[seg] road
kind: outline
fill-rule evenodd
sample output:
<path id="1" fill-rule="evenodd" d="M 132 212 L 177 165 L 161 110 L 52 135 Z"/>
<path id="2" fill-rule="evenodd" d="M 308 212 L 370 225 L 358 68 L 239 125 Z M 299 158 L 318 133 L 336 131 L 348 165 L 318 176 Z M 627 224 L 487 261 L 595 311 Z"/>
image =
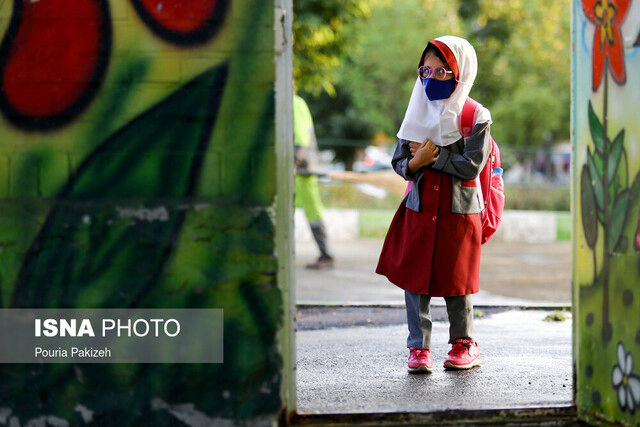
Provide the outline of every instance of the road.
<path id="1" fill-rule="evenodd" d="M 480 292 L 474 295 L 474 305 L 522 305 L 571 304 L 571 244 L 567 241 L 548 243 L 517 243 L 492 240 L 483 246 L 480 276 Z M 317 255 L 317 248 L 311 243 L 296 243 L 296 299 L 298 303 L 327 304 L 404 304 L 403 291 L 374 272 L 383 241 L 379 239 L 358 239 L 348 242 L 338 242 L 332 246 L 336 259 L 336 268 L 326 271 L 305 270 L 304 265 L 314 260 Z M 435 298 L 434 304 L 444 303 L 443 299 Z"/>
<path id="2" fill-rule="evenodd" d="M 296 245 L 296 289 L 299 306 L 297 316 L 297 389 L 298 411 L 304 413 L 424 412 L 457 409 L 494 409 L 570 405 L 572 398 L 571 319 L 558 322 L 544 322 L 547 311 L 483 307 L 484 317 L 475 319 L 476 336 L 483 359 L 482 366 L 471 371 L 455 372 L 443 370 L 442 365 L 448 350 L 448 325 L 442 298 L 433 301 L 433 344 L 434 370 L 430 375 L 407 374 L 406 323 L 403 292 L 374 271 L 382 243 L 381 239 L 358 239 L 333 246 L 337 261 L 335 269 L 326 271 L 309 271 L 303 266 L 316 257 L 316 248 L 310 243 Z M 505 243 L 495 240 L 483 246 L 480 293 L 474 295 L 474 305 L 537 306 L 551 304 L 570 305 L 571 294 L 570 277 L 571 258 L 569 241 L 543 244 Z M 389 305 L 393 307 L 368 306 L 364 304 Z"/>

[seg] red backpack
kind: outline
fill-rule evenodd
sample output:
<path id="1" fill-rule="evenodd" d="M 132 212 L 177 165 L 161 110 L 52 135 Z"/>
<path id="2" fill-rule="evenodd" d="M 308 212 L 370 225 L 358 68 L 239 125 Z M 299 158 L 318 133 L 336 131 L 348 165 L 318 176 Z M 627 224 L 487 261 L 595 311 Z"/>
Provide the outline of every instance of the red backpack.
<path id="1" fill-rule="evenodd" d="M 493 174 L 493 169 L 501 167 L 500 155 L 500 151 L 495 141 L 491 138 L 492 143 L 491 154 L 479 176 L 484 203 L 484 207 L 482 211 L 482 234 L 481 243 L 484 244 L 490 239 L 497 229 L 503 214 L 505 202 L 504 184 L 501 174 Z M 476 121 L 476 117 L 479 103 L 471 98 L 468 97 L 459 116 L 458 126 L 462 137 L 469 137 L 472 133 Z M 405 194 L 408 194 L 412 186 L 413 182 L 409 181 Z"/>

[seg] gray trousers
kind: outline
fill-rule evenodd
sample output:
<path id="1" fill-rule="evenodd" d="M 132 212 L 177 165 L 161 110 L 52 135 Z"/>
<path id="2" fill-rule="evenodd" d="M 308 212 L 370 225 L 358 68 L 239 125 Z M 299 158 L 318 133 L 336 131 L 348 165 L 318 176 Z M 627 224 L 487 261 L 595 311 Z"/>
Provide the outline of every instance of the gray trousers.
<path id="1" fill-rule="evenodd" d="M 316 242 L 320 252 L 320 258 L 333 258 L 328 248 L 326 232 L 324 223 L 321 218 L 320 220 L 309 222 L 312 234 Z"/>
<path id="2" fill-rule="evenodd" d="M 432 324 L 430 309 L 430 295 L 420 294 L 405 291 L 405 297 L 409 334 L 407 340 L 407 347 L 430 349 L 431 340 Z M 458 338 L 468 338 L 474 340 L 473 315 L 473 308 L 471 295 L 462 295 L 458 296 L 444 297 L 446 304 L 450 326 L 449 331 L 449 343 Z"/>

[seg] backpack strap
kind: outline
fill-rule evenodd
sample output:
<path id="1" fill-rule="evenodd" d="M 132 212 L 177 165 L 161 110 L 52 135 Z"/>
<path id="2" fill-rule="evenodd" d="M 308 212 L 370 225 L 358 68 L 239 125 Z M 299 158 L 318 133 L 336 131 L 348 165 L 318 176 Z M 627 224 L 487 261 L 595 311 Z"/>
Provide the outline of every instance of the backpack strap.
<path id="1" fill-rule="evenodd" d="M 465 101 L 463 108 L 458 118 L 458 125 L 460 133 L 464 138 L 471 136 L 476 121 L 479 103 L 472 98 L 468 97 Z M 490 157 L 487 161 L 485 168 L 489 167 L 492 172 L 495 162 L 496 156 L 492 140 L 492 147 Z M 482 194 L 485 208 L 487 206 L 489 199 L 489 195 Z M 490 187 L 491 183 L 491 173 L 489 173 L 487 177 L 487 191 Z M 482 209 L 482 215 L 485 215 L 485 209 Z"/>
<path id="2" fill-rule="evenodd" d="M 463 137 L 469 137 L 472 133 L 474 125 L 475 125 L 476 115 L 479 104 L 478 102 L 469 97 L 468 97 L 465 102 L 462 110 L 458 117 L 458 126 L 460 133 Z"/>

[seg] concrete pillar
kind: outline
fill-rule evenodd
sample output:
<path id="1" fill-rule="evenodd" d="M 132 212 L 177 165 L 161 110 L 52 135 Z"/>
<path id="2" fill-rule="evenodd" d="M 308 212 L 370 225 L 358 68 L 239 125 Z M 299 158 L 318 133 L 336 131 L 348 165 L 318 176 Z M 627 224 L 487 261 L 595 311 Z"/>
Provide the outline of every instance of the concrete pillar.
<path id="1" fill-rule="evenodd" d="M 640 2 L 620 0 L 605 1 L 583 0 L 574 2 L 572 37 L 573 59 L 572 115 L 573 167 L 572 207 L 573 217 L 573 261 L 574 349 L 576 384 L 576 403 L 581 417 L 594 421 L 599 418 L 635 425 L 640 421 L 640 238 L 639 231 L 640 191 L 640 123 L 638 116 L 640 97 Z"/>
<path id="2" fill-rule="evenodd" d="M 224 364 L 124 365 L 109 364 L 3 365 L 0 369 L 0 412 L 11 425 L 28 425 L 46 418 L 76 426 L 84 422 L 115 425 L 221 424 L 227 419 L 261 425 L 277 420 L 283 408 L 294 406 L 291 329 L 293 296 L 289 294 L 292 220 L 291 215 L 291 0 L 144 1 L 134 0 L 50 0 L 1 2 L 0 103 L 0 292 L 2 307 L 220 308 L 224 309 Z"/>

